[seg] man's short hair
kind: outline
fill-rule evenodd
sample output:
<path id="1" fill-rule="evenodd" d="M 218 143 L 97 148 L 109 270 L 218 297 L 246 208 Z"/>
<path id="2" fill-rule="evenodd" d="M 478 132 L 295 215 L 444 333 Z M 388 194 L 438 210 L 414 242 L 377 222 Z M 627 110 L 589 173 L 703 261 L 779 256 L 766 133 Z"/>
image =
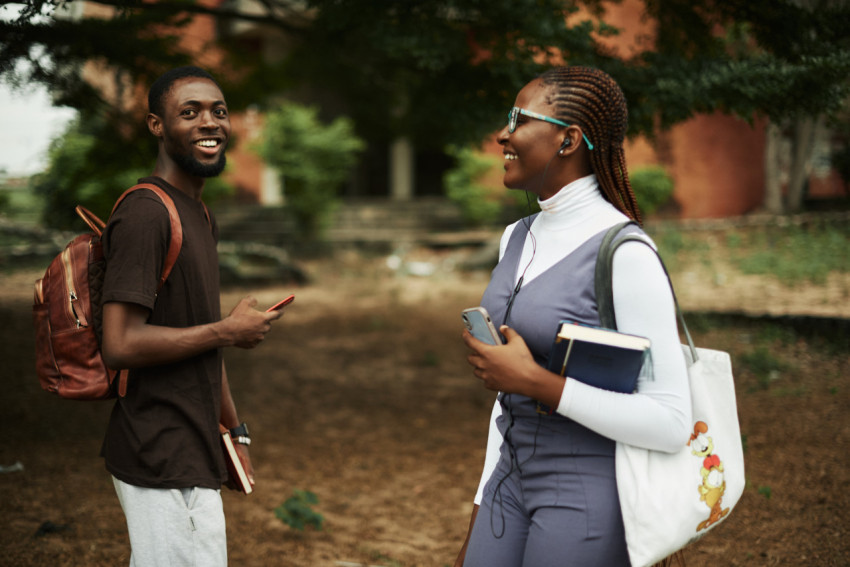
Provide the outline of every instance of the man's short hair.
<path id="1" fill-rule="evenodd" d="M 207 79 L 211 81 L 220 87 L 217 82 L 210 73 L 199 67 L 195 66 L 181 66 L 165 72 L 154 82 L 150 88 L 148 95 L 148 111 L 161 117 L 164 112 L 164 99 L 171 89 L 174 82 L 180 79 L 192 77 Z"/>

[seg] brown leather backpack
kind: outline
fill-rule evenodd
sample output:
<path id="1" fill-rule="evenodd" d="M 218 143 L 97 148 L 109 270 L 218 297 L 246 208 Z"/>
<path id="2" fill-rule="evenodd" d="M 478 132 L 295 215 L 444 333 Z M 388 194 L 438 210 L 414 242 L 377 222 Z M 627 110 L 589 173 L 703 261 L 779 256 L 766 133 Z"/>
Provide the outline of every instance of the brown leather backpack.
<path id="1" fill-rule="evenodd" d="M 64 398 L 80 400 L 101 400 L 126 395 L 126 372 L 108 368 L 101 355 L 102 291 L 106 266 L 102 248 L 101 235 L 106 223 L 83 207 L 77 206 L 76 212 L 94 232 L 77 236 L 54 258 L 43 277 L 35 282 L 33 313 L 36 338 L 36 371 L 42 388 Z M 146 189 L 156 194 L 168 210 L 171 228 L 171 237 L 158 288 L 162 288 L 176 261 L 182 245 L 182 225 L 174 203 L 164 190 L 154 184 L 138 184 L 125 191 L 113 206 L 112 213 L 127 195 L 137 190 Z M 112 386 L 118 376 L 118 388 Z"/>

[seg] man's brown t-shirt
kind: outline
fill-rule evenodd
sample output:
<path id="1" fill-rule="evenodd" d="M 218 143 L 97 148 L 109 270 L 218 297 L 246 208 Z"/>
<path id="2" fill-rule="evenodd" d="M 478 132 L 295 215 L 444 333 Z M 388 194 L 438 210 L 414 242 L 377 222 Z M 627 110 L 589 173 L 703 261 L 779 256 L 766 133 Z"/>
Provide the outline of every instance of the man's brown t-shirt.
<path id="1" fill-rule="evenodd" d="M 118 399 L 112 412 L 102 450 L 108 471 L 127 484 L 154 488 L 219 487 L 226 474 L 221 452 L 218 428 L 221 402 L 221 353 L 219 348 L 175 363 L 130 370 L 126 397 Z M 170 194 L 180 216 L 183 229 L 183 244 L 175 266 L 158 295 L 157 287 L 170 238 L 169 216 L 160 199 L 151 191 L 139 190 L 129 195 L 111 217 L 103 235 L 107 264 L 103 301 L 139 304 L 150 311 L 149 324 L 168 327 L 186 327 L 210 323 L 221 319 L 216 225 L 212 218 L 208 221 L 203 205 L 159 178 L 146 178 L 139 181 L 154 183 Z"/>

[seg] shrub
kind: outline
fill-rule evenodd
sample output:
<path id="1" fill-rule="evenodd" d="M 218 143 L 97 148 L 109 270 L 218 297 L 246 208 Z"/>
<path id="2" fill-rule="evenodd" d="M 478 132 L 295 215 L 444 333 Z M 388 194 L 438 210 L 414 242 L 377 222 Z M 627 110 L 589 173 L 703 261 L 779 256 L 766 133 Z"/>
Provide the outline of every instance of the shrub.
<path id="1" fill-rule="evenodd" d="M 455 159 L 456 165 L 444 174 L 443 180 L 447 197 L 458 205 L 465 220 L 473 225 L 481 225 L 500 220 L 503 209 L 510 198 L 503 185 L 494 181 L 497 177 L 497 169 L 500 163 L 499 159 L 468 147 L 460 148 L 447 148 L 447 153 Z"/>
<path id="2" fill-rule="evenodd" d="M 345 117 L 339 117 L 328 124 L 322 124 L 318 117 L 318 109 L 286 101 L 267 115 L 262 141 L 258 148 L 260 155 L 270 164 L 279 170 L 285 193 L 286 205 L 292 213 L 298 227 L 309 238 L 319 237 L 338 202 L 337 191 L 356 164 L 358 154 L 364 147 L 364 142 L 354 134 L 352 121 Z"/>
<path id="3" fill-rule="evenodd" d="M 635 194 L 639 208 L 643 215 L 650 216 L 662 206 L 670 201 L 672 197 L 674 186 L 672 178 L 662 166 L 645 166 L 634 169 L 630 175 L 630 182 Z"/>
<path id="4" fill-rule="evenodd" d="M 302 531 L 308 526 L 312 526 L 318 530 L 322 529 L 324 517 L 313 510 L 312 506 L 318 503 L 318 498 L 313 492 L 295 489 L 293 496 L 288 499 L 280 506 L 274 510 L 276 517 L 292 528 L 297 530 Z"/>

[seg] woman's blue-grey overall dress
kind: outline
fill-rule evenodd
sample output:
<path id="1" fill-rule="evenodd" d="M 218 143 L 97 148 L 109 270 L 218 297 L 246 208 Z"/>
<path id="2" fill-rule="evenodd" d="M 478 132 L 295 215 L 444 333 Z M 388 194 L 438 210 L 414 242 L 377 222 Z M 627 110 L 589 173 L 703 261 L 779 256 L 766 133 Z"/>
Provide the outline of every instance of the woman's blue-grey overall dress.
<path id="1" fill-rule="evenodd" d="M 615 443 L 523 396 L 515 394 L 500 394 L 502 413 L 496 423 L 504 439 L 498 465 L 486 485 L 466 554 L 465 567 L 629 567 L 618 497 L 614 465 Z M 539 364 L 546 365 L 559 321 L 564 319 L 592 325 L 599 325 L 594 288 L 594 271 L 597 253 L 605 231 L 594 236 L 565 258 L 515 292 L 515 280 L 525 239 L 532 217 L 516 224 L 503 258 L 494 270 L 481 302 L 497 326 L 504 323 L 515 329 L 524 339 Z"/>

